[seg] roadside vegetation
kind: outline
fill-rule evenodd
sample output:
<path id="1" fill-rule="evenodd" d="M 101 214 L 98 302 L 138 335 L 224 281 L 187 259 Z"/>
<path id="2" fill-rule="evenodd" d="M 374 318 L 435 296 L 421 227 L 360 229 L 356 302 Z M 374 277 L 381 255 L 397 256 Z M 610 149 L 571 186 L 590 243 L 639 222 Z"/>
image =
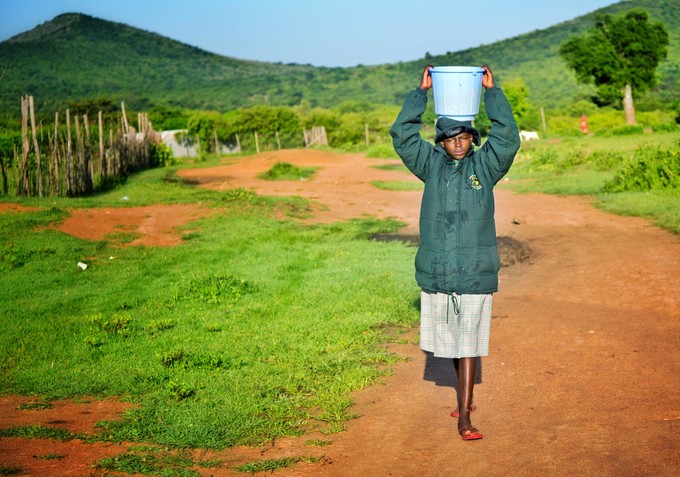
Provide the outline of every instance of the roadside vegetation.
<path id="1" fill-rule="evenodd" d="M 609 212 L 618 214 L 644 217 L 656 224 L 676 233 L 680 233 L 680 132 L 673 133 L 641 134 L 629 136 L 593 137 L 575 137 L 525 142 L 522 147 L 503 187 L 510 187 L 519 192 L 539 192 L 564 195 L 587 195 L 593 197 L 595 206 Z"/>
<path id="2" fill-rule="evenodd" d="M 102 423 L 103 437 L 110 440 L 145 441 L 180 447 L 222 448 L 240 444 L 258 444 L 283 436 L 298 435 L 314 428 L 330 434 L 342 429 L 346 420 L 353 417 L 349 392 L 377 382 L 397 359 L 381 345 L 400 337 L 419 317 L 413 304 L 419 295 L 411 278 L 413 248 L 403 244 L 373 241 L 371 235 L 397 230 L 399 223 L 387 220 L 357 220 L 340 224 L 307 226 L 273 217 L 283 209 L 294 215 L 305 212 L 299 199 L 261 197 L 241 189 L 219 192 L 203 191 L 173 179 L 173 167 L 140 172 L 114 191 L 85 199 L 23 200 L 22 204 L 38 206 L 41 210 L 0 215 L 0 271 L 5 285 L 0 292 L 3 331 L 0 346 L 3 392 L 42 396 L 44 400 L 85 396 L 117 397 L 143 405 L 120 423 Z M 117 206 L 123 196 L 136 205 L 164 202 L 200 202 L 212 204 L 214 214 L 191 225 L 185 244 L 174 248 L 119 248 L 105 241 L 90 242 L 65 235 L 50 228 L 66 216 L 68 207 Z M 76 266 L 77 262 L 88 263 L 86 271 Z"/>

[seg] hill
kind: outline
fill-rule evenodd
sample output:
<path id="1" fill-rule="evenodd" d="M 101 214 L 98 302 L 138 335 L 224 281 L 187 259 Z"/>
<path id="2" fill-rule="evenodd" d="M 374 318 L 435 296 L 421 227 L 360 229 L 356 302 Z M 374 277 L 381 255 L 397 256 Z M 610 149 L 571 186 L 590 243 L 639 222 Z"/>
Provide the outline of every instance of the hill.
<path id="1" fill-rule="evenodd" d="M 0 66 L 4 71 L 0 86 L 0 108 L 18 115 L 21 94 L 33 94 L 38 110 L 65 109 L 66 102 L 108 98 L 115 104 L 125 100 L 132 108 L 146 110 L 168 107 L 225 111 L 255 104 L 294 105 L 305 99 L 312 106 L 331 107 L 347 100 L 393 105 L 401 102 L 406 91 L 414 86 L 423 67 L 428 62 L 435 65 L 488 63 L 494 70 L 499 81 L 519 77 L 528 85 L 531 99 L 535 104 L 551 108 L 564 107 L 579 98 L 587 98 L 592 89 L 578 84 L 557 54 L 559 46 L 566 38 L 593 26 L 595 12 L 617 14 L 635 7 L 645 8 L 653 19 L 663 21 L 671 39 L 668 58 L 659 68 L 659 87 L 645 96 L 643 103 L 650 107 L 677 99 L 677 92 L 680 88 L 680 0 L 632 0 L 624 1 L 557 25 L 487 45 L 396 64 L 334 68 L 240 60 L 211 53 L 150 32 L 80 14 L 63 14 L 31 30 L 0 43 Z"/>

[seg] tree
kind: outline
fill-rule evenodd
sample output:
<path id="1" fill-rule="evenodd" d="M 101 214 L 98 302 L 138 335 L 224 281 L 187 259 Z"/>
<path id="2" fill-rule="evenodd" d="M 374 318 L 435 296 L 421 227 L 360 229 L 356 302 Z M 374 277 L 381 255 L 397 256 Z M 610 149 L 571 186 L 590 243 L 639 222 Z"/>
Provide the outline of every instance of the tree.
<path id="1" fill-rule="evenodd" d="M 619 103 L 622 99 L 627 123 L 632 125 L 636 123 L 633 99 L 633 90 L 637 94 L 647 90 L 656 84 L 656 69 L 660 61 L 666 57 L 669 40 L 668 33 L 662 23 L 649 21 L 647 11 L 639 9 L 634 9 L 621 16 L 597 15 L 595 27 L 582 34 L 570 38 L 561 45 L 559 52 L 570 68 L 574 70 L 578 81 L 582 83 L 594 82 L 601 100 L 607 103 Z"/>
<path id="2" fill-rule="evenodd" d="M 530 112 L 535 109 L 529 100 L 529 88 L 521 78 L 517 77 L 503 83 L 503 90 L 512 108 L 513 114 L 521 130 L 528 127 L 526 123 L 527 118 Z"/>

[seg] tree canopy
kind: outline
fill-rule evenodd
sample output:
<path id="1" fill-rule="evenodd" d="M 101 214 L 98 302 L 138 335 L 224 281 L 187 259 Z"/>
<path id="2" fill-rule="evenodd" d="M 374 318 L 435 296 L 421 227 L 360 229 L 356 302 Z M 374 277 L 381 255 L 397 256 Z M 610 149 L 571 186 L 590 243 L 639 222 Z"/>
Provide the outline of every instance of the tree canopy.
<path id="1" fill-rule="evenodd" d="M 601 102 L 607 104 L 619 103 L 624 96 L 627 87 L 637 94 L 643 92 L 656 85 L 656 69 L 662 59 L 666 58 L 669 37 L 663 23 L 650 21 L 647 11 L 640 9 L 634 9 L 623 15 L 616 16 L 608 15 L 597 15 L 595 27 L 579 35 L 571 37 L 561 45 L 559 52 L 570 68 L 574 70 L 578 81 L 584 83 L 594 82 Z"/>

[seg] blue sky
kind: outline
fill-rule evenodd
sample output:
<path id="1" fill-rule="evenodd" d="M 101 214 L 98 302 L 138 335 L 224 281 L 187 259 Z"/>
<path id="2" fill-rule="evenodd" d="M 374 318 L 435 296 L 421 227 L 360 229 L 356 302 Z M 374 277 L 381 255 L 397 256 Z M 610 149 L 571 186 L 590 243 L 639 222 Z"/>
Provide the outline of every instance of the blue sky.
<path id="1" fill-rule="evenodd" d="M 428 52 L 435 55 L 490 43 L 554 25 L 618 2 L 614 0 L 488 0 L 484 2 L 467 2 L 407 0 L 36 0 L 0 0 L 0 42 L 28 30 L 63 13 L 81 13 L 147 30 L 211 52 L 241 59 L 335 67 L 392 63 L 420 59 Z"/>

